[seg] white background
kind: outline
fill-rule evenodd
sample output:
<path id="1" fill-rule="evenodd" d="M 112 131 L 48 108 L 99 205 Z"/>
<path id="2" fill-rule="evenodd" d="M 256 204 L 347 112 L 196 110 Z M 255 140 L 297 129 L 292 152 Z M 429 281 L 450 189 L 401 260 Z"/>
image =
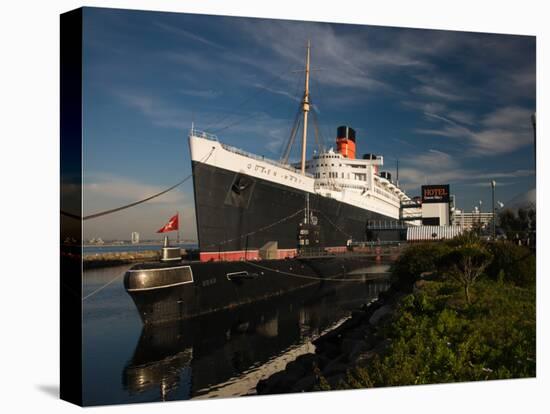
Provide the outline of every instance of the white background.
<path id="1" fill-rule="evenodd" d="M 548 165 L 543 162 L 544 154 L 548 154 L 545 119 L 548 115 L 549 33 L 548 11 L 544 10 L 545 1 L 469 1 L 354 1 L 342 0 L 326 2 L 298 0 L 257 1 L 233 0 L 224 2 L 209 0 L 161 1 L 130 0 L 110 1 L 11 1 L 3 1 L 0 16 L 0 170 L 0 241 L 1 245 L 0 300 L 0 406 L 3 412 L 71 412 L 79 409 L 57 398 L 59 375 L 58 212 L 59 182 L 59 14 L 82 5 L 324 21 L 537 35 L 537 68 L 538 189 L 538 334 L 537 379 L 434 386 L 423 386 L 294 395 L 227 399 L 202 402 L 182 402 L 91 408 L 86 411 L 148 412 L 152 410 L 166 412 L 260 412 L 264 414 L 285 412 L 331 412 L 338 410 L 357 412 L 408 412 L 437 413 L 496 412 L 500 413 L 548 412 L 550 386 L 548 360 L 548 265 L 542 263 L 547 246 L 548 220 L 542 214 L 547 203 L 545 179 L 548 175 Z"/>

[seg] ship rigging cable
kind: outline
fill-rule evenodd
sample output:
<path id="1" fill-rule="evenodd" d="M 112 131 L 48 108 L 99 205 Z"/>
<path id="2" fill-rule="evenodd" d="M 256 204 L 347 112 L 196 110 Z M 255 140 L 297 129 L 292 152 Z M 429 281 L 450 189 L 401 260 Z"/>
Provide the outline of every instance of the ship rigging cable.
<path id="1" fill-rule="evenodd" d="M 146 198 L 123 206 L 112 209 L 82 217 L 82 220 L 86 220 L 95 218 L 110 214 L 144 203 L 160 196 L 174 189 L 182 184 L 192 177 L 194 173 L 191 173 L 183 179 L 177 183 L 170 187 L 160 192 L 150 196 Z M 76 215 L 67 212 L 61 211 L 61 214 L 73 218 L 80 219 L 80 217 Z M 209 158 L 215 149 L 214 146 L 211 150 L 200 162 L 206 162 Z"/>
<path id="2" fill-rule="evenodd" d="M 300 209 L 294 213 L 278 220 L 274 222 L 249 233 L 243 234 L 236 238 L 225 240 L 218 243 L 214 243 L 204 247 L 212 247 L 219 246 L 247 237 L 268 229 L 274 226 L 284 222 L 296 216 L 304 211 L 306 209 Z"/>
<path id="3" fill-rule="evenodd" d="M 204 247 L 218 247 L 234 241 L 242 239 L 266 230 L 293 218 L 305 211 L 305 208 L 297 211 L 274 222 L 250 232 L 243 234 L 238 237 L 230 239 L 225 240 L 218 243 L 213 243 Z M 325 213 L 320 210 L 314 209 L 309 209 L 312 211 L 321 213 L 325 217 L 329 224 L 339 231 L 347 237 L 352 239 L 352 236 L 345 232 L 332 221 Z"/>
<path id="4" fill-rule="evenodd" d="M 272 86 L 286 74 L 288 73 L 293 64 L 284 71 L 280 73 L 275 75 L 267 81 L 265 86 L 257 86 L 258 90 L 244 99 L 243 101 L 239 103 L 236 107 L 243 107 L 250 102 L 263 93 L 269 90 L 271 86 Z M 210 127 L 221 124 L 221 122 L 230 119 L 234 117 L 239 117 L 241 114 L 231 113 L 222 116 L 215 119 L 206 126 L 204 130 L 208 131 Z M 219 128 L 212 132 L 224 130 L 241 122 L 245 122 L 242 120 L 240 121 L 231 123 L 223 128 Z M 251 117 L 247 117 L 246 120 L 258 115 L 258 112 Z"/>
<path id="5" fill-rule="evenodd" d="M 345 271 L 339 274 L 328 276 L 323 278 L 314 276 L 302 275 L 271 268 L 263 266 L 253 262 L 247 261 L 245 263 L 257 268 L 286 275 L 288 276 L 312 280 L 320 281 L 343 282 L 367 282 L 365 281 L 374 279 L 375 278 L 368 279 L 363 277 L 359 278 L 337 279 L 335 278 L 341 277 L 347 273 Z"/>
<path id="6" fill-rule="evenodd" d="M 117 276 L 107 283 L 101 286 L 87 295 L 82 298 L 82 301 L 84 301 L 102 290 L 114 282 L 122 276 L 124 275 L 124 272 L 120 273 Z"/>
<path id="7" fill-rule="evenodd" d="M 300 126 L 301 122 L 301 109 L 299 109 L 296 114 L 292 129 L 291 130 L 290 137 L 288 141 L 285 149 L 280 159 L 280 163 L 287 164 L 292 149 L 296 134 Z"/>

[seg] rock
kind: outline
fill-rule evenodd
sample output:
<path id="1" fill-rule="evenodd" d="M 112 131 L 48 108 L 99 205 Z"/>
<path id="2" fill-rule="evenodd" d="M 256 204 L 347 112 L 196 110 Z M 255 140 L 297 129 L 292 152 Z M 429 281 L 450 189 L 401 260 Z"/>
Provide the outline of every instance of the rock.
<path id="1" fill-rule="evenodd" d="M 344 372 L 340 373 L 326 377 L 326 379 L 332 389 L 336 389 L 342 379 L 343 381 L 348 373 Z"/>
<path id="2" fill-rule="evenodd" d="M 420 291 L 426 284 L 427 283 L 426 280 L 421 280 L 423 279 L 416 281 L 413 286 L 413 293 L 416 293 Z"/>
<path id="3" fill-rule="evenodd" d="M 365 339 L 365 338 L 369 333 L 370 330 L 368 325 L 363 325 L 350 332 L 346 335 L 346 338 L 361 340 Z"/>
<path id="4" fill-rule="evenodd" d="M 304 365 L 297 361 L 292 361 L 286 365 L 285 371 L 287 376 L 296 380 L 302 376 L 303 376 L 306 371 L 306 367 Z"/>
<path id="5" fill-rule="evenodd" d="M 366 316 L 366 311 L 364 310 L 356 310 L 352 312 L 352 319 L 355 319 L 359 321 L 359 322 L 363 322 Z"/>
<path id="6" fill-rule="evenodd" d="M 332 359 L 336 358 L 340 353 L 340 345 L 333 342 L 326 341 L 323 341 L 323 342 L 319 344 L 315 344 L 316 346 L 316 352 L 317 356 L 322 354 L 325 358 Z"/>
<path id="7" fill-rule="evenodd" d="M 293 361 L 287 364 L 285 370 L 290 379 L 296 377 L 296 379 L 305 375 L 312 373 L 314 368 L 318 365 L 318 356 L 314 354 L 305 354 L 298 357 Z"/>
<path id="8" fill-rule="evenodd" d="M 371 316 L 369 320 L 369 324 L 373 326 L 377 325 L 380 320 L 383 316 L 387 315 L 392 311 L 392 307 L 388 305 L 385 305 L 380 308 Z"/>
<path id="9" fill-rule="evenodd" d="M 345 373 L 348 368 L 348 364 L 345 363 L 339 360 L 336 360 L 327 365 L 327 366 L 322 372 L 325 377 L 333 376 L 333 375 L 341 373 Z"/>
<path id="10" fill-rule="evenodd" d="M 332 360 L 325 355 L 323 354 L 318 354 L 317 357 L 317 362 L 319 369 L 323 370 L 326 366 L 332 362 Z"/>
<path id="11" fill-rule="evenodd" d="M 311 391 L 314 385 L 315 385 L 316 379 L 314 375 L 310 375 L 310 376 L 305 377 L 296 382 L 290 389 L 291 392 L 298 392 Z"/>
<path id="12" fill-rule="evenodd" d="M 341 349 L 343 354 L 349 356 L 354 349 L 359 345 L 361 345 L 365 342 L 363 340 L 359 339 L 345 338 L 342 342 Z"/>
<path id="13" fill-rule="evenodd" d="M 298 362 L 306 367 L 306 369 L 309 368 L 313 369 L 314 365 L 318 363 L 319 358 L 317 355 L 310 353 L 306 354 L 304 354 L 297 357 L 295 361 Z"/>
<path id="14" fill-rule="evenodd" d="M 348 358 L 350 362 L 354 362 L 360 359 L 361 355 L 366 352 L 368 348 L 368 344 L 364 341 L 359 341 L 351 351 Z"/>
<path id="15" fill-rule="evenodd" d="M 260 381 L 258 383 L 256 386 L 256 391 L 260 394 L 271 394 L 285 392 L 285 387 L 287 384 L 287 377 L 285 371 L 282 371 L 275 373 L 268 378 Z"/>

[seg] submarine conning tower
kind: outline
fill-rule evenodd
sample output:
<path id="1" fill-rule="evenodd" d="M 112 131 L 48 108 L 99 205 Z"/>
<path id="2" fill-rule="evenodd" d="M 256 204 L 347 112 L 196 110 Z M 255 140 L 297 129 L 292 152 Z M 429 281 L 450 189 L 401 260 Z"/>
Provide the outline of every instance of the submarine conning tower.
<path id="1" fill-rule="evenodd" d="M 337 129 L 337 136 L 336 140 L 337 148 L 337 152 L 343 156 L 350 159 L 355 159 L 356 151 L 356 139 L 355 130 L 350 127 L 346 126 L 339 126 Z"/>

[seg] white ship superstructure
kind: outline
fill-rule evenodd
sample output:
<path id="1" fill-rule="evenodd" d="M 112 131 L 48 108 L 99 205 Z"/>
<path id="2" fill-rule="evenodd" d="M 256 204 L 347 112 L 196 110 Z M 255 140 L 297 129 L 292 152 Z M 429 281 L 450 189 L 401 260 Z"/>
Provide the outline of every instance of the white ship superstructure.
<path id="1" fill-rule="evenodd" d="M 401 202 L 411 200 L 392 180 L 390 173 L 379 171 L 383 165 L 383 156 L 367 154 L 367 159 L 350 159 L 331 149 L 323 153 L 316 154 L 306 162 L 304 175 L 296 166 L 282 163 L 249 153 L 231 146 L 223 144 L 214 135 L 193 129 L 189 134 L 192 161 L 206 164 L 212 167 L 250 176 L 325 197 L 357 207 L 375 212 L 399 221 Z"/>

